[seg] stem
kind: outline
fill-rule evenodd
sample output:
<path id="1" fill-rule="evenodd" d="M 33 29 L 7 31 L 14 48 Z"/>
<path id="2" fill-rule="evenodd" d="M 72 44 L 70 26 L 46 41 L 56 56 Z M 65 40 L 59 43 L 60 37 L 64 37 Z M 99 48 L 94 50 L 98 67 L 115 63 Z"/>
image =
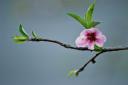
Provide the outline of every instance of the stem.
<path id="1" fill-rule="evenodd" d="M 33 38 L 29 39 L 28 41 L 36 42 L 40 42 L 41 41 L 54 43 L 66 48 L 71 49 L 85 51 L 94 51 L 96 50 L 91 50 L 86 47 L 83 48 L 79 47 L 75 47 L 68 44 L 66 44 L 56 40 L 47 39 L 37 38 L 39 39 Z M 115 48 L 103 48 L 102 51 L 105 52 L 115 51 L 128 50 L 128 47 L 117 47 Z"/>
<path id="2" fill-rule="evenodd" d="M 94 65 L 96 63 L 95 59 L 100 55 L 106 52 L 120 51 L 124 50 L 128 50 L 128 47 L 116 47 L 114 48 L 103 48 L 102 51 L 97 53 L 90 59 L 79 69 L 78 69 L 76 73 L 77 75 L 84 70 L 87 65 L 92 62 Z M 54 43 L 59 45 L 65 48 L 77 50 L 84 51 L 94 51 L 96 50 L 91 50 L 86 47 L 85 48 L 75 47 L 68 44 L 66 44 L 56 40 L 47 39 L 37 38 L 38 39 L 34 38 L 30 38 L 32 39 L 28 39 L 28 41 L 36 42 L 40 42 L 41 41 Z"/>

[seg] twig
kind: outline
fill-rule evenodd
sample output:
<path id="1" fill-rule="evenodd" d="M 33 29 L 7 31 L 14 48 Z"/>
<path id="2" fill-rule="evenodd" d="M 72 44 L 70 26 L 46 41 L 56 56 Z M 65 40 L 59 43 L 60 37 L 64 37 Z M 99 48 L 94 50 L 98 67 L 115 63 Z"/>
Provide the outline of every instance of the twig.
<path id="1" fill-rule="evenodd" d="M 85 50 L 88 51 L 93 51 L 87 48 L 82 48 L 74 47 L 70 45 L 66 44 L 56 40 L 47 39 L 37 38 L 39 39 L 33 38 L 32 38 L 27 41 L 40 42 L 41 41 L 54 43 L 64 47 L 66 48 L 78 50 L 85 51 Z"/>
<path id="2" fill-rule="evenodd" d="M 79 73 L 83 71 L 88 64 L 92 62 L 94 64 L 97 62 L 95 61 L 96 57 L 97 57 L 101 54 L 104 53 L 102 52 L 104 51 L 100 52 L 94 55 L 94 57 L 93 57 L 89 60 L 79 69 L 78 69 L 76 74 L 78 75 Z"/>
<path id="3" fill-rule="evenodd" d="M 95 59 L 100 55 L 106 52 L 120 51 L 124 50 L 128 50 L 128 47 L 116 47 L 114 48 L 103 48 L 102 51 L 97 53 L 89 60 L 79 69 L 77 70 L 76 75 L 77 75 L 84 70 L 87 65 L 92 62 L 94 65 L 96 63 Z M 39 39 L 33 38 L 32 38 L 27 41 L 37 42 L 41 41 L 54 43 L 69 49 L 79 50 L 84 51 L 94 51 L 96 50 L 91 50 L 86 47 L 84 48 L 74 47 L 70 45 L 66 44 L 56 40 L 47 39 L 37 38 Z"/>
<path id="4" fill-rule="evenodd" d="M 44 41 L 45 42 L 49 42 L 57 44 L 66 48 L 77 50 L 86 51 L 94 51 L 96 50 L 91 50 L 86 47 L 85 48 L 70 46 L 72 45 L 66 44 L 56 40 L 47 39 L 37 38 L 39 39 L 33 38 L 32 38 L 27 41 L 37 42 Z M 128 47 L 117 47 L 115 48 L 103 48 L 102 51 L 105 52 L 115 51 L 128 50 Z"/>

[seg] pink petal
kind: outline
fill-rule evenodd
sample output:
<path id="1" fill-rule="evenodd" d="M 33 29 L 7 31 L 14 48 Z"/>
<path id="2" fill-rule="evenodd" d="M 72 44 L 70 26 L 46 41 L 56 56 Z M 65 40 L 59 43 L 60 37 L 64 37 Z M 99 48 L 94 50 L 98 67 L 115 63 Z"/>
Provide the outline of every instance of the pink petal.
<path id="1" fill-rule="evenodd" d="M 80 36 L 83 35 L 85 36 L 89 33 L 91 33 L 91 29 L 87 29 L 83 30 L 80 34 Z"/>
<path id="2" fill-rule="evenodd" d="M 102 34 L 102 32 L 98 29 L 96 28 L 93 30 L 96 34 L 96 36 L 101 36 Z"/>
<path id="3" fill-rule="evenodd" d="M 98 35 L 96 42 L 95 41 L 96 45 L 98 45 L 99 47 L 103 47 L 103 46 L 106 41 L 106 36 L 102 35 L 100 35 L 99 37 Z"/>
<path id="4" fill-rule="evenodd" d="M 88 49 L 89 49 L 93 50 L 94 48 L 95 42 L 89 42 L 88 45 Z"/>
<path id="5" fill-rule="evenodd" d="M 80 36 L 85 35 L 86 31 L 86 29 L 84 29 L 80 34 Z"/>
<path id="6" fill-rule="evenodd" d="M 83 36 L 79 36 L 76 40 L 75 42 L 77 47 L 86 47 L 88 43 L 87 42 L 86 38 L 83 34 Z"/>
<path id="7" fill-rule="evenodd" d="M 96 35 L 99 35 L 103 33 L 98 29 L 96 28 L 89 28 L 91 29 L 86 29 L 81 32 L 80 35 L 85 35 L 85 36 L 90 33 L 96 33 Z"/>
<path id="8" fill-rule="evenodd" d="M 97 28 L 91 28 L 90 30 L 91 32 L 96 34 L 96 36 L 102 35 L 102 32 Z"/>

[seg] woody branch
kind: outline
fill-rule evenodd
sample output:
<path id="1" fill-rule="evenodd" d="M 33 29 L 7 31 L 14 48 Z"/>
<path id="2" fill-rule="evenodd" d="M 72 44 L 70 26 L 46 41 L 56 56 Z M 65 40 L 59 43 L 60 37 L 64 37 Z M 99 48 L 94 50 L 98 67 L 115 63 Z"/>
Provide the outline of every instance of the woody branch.
<path id="1" fill-rule="evenodd" d="M 96 63 L 95 59 L 100 55 L 107 52 L 119 51 L 128 50 L 128 46 L 124 47 L 115 47 L 107 48 L 103 48 L 102 51 L 101 51 L 97 53 L 90 59 L 80 68 L 77 70 L 77 74 L 78 74 L 83 71 L 88 64 L 91 63 L 95 64 Z M 33 38 L 29 39 L 28 40 L 28 41 L 37 42 L 43 41 L 44 42 L 49 42 L 57 44 L 65 48 L 77 50 L 84 51 L 94 51 L 96 50 L 91 50 L 86 47 L 84 48 L 75 47 L 68 44 L 66 44 L 62 42 L 55 40 L 47 39 L 37 38 L 39 39 Z"/>

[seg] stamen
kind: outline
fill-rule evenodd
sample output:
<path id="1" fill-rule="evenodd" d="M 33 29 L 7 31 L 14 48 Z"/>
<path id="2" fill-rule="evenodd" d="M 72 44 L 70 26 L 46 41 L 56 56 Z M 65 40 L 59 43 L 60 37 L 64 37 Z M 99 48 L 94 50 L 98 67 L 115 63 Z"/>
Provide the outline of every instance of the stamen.
<path id="1" fill-rule="evenodd" d="M 96 39 L 96 33 L 88 33 L 87 36 L 88 40 L 93 41 L 97 40 Z"/>

